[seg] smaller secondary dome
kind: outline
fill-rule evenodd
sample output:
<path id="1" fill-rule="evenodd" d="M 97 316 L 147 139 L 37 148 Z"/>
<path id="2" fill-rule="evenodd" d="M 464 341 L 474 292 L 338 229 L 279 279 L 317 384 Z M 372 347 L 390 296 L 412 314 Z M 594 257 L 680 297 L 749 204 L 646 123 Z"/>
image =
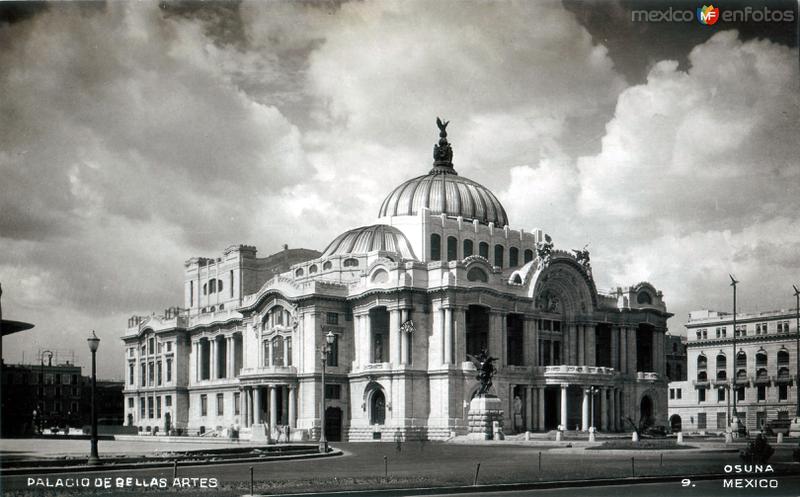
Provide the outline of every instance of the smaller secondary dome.
<path id="1" fill-rule="evenodd" d="M 363 254 L 373 251 L 382 251 L 398 253 L 405 259 L 416 259 L 411 245 L 403 233 L 397 228 L 382 224 L 378 224 L 356 228 L 345 232 L 335 238 L 326 248 L 323 252 L 322 257 L 334 255 L 357 254 Z"/>

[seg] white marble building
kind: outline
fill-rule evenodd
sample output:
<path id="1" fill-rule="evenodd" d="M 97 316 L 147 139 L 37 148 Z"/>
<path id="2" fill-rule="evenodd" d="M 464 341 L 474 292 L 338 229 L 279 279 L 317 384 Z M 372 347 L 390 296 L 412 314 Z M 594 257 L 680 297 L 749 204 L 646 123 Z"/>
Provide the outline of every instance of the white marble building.
<path id="1" fill-rule="evenodd" d="M 555 250 L 549 237 L 536 230 L 511 229 L 505 209 L 490 190 L 456 173 L 445 131 L 441 130 L 431 169 L 391 190 L 381 206 L 376 224 L 352 229 L 335 238 L 323 252 L 287 251 L 259 260 L 252 246 L 231 246 L 217 259 L 194 258 L 186 262 L 184 305 L 167 316 L 132 317 L 124 337 L 129 376 L 125 391 L 127 420 L 143 431 L 226 434 L 236 426 L 243 437 L 284 437 L 287 429 L 295 439 L 318 437 L 320 427 L 321 365 L 319 349 L 329 332 L 336 337 L 326 371 L 326 431 L 330 440 L 442 439 L 465 431 L 469 401 L 479 386 L 469 356 L 485 348 L 498 359 L 493 389 L 507 407 L 505 431 L 589 428 L 593 420 L 598 430 L 631 429 L 625 418 L 644 424 L 667 424 L 664 336 L 668 314 L 660 292 L 645 282 L 603 293 L 596 291 L 587 252 Z"/>

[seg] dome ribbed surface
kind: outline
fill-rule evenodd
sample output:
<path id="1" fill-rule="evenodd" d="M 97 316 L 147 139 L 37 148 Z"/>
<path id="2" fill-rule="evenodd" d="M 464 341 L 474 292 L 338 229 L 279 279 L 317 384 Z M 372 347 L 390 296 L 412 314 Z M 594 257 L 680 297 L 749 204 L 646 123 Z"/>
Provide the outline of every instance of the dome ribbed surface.
<path id="1" fill-rule="evenodd" d="M 445 174 L 432 170 L 429 174 L 417 177 L 405 182 L 393 190 L 382 203 L 378 217 L 391 216 L 417 215 L 423 207 L 427 207 L 432 214 L 445 214 L 451 217 L 460 216 L 469 221 L 476 220 L 483 224 L 493 223 L 501 228 L 509 224 L 504 208 L 492 192 L 478 183 L 453 173 Z"/>
<path id="2" fill-rule="evenodd" d="M 331 242 L 323 252 L 323 257 L 334 255 L 357 254 L 363 254 L 377 250 L 398 253 L 405 259 L 416 259 L 412 247 L 403 233 L 398 229 L 389 225 L 378 224 L 366 226 L 350 230 L 339 235 Z"/>

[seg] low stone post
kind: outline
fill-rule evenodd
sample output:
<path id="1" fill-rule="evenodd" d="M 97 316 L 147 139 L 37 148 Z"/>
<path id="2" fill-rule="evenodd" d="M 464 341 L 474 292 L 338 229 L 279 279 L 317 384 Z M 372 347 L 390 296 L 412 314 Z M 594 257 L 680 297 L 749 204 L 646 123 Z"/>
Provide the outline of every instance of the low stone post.
<path id="1" fill-rule="evenodd" d="M 683 444 L 684 440 L 683 439 L 683 434 L 682 432 L 678 432 L 677 435 L 677 444 Z"/>

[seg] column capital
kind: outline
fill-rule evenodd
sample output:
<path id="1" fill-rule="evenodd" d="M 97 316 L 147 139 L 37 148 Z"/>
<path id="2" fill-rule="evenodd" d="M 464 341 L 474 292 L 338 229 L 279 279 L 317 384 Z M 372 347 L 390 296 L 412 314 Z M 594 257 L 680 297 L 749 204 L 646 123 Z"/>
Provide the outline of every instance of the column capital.
<path id="1" fill-rule="evenodd" d="M 569 384 L 567 383 L 561 383 L 560 386 L 562 390 L 566 390 L 569 386 Z"/>

